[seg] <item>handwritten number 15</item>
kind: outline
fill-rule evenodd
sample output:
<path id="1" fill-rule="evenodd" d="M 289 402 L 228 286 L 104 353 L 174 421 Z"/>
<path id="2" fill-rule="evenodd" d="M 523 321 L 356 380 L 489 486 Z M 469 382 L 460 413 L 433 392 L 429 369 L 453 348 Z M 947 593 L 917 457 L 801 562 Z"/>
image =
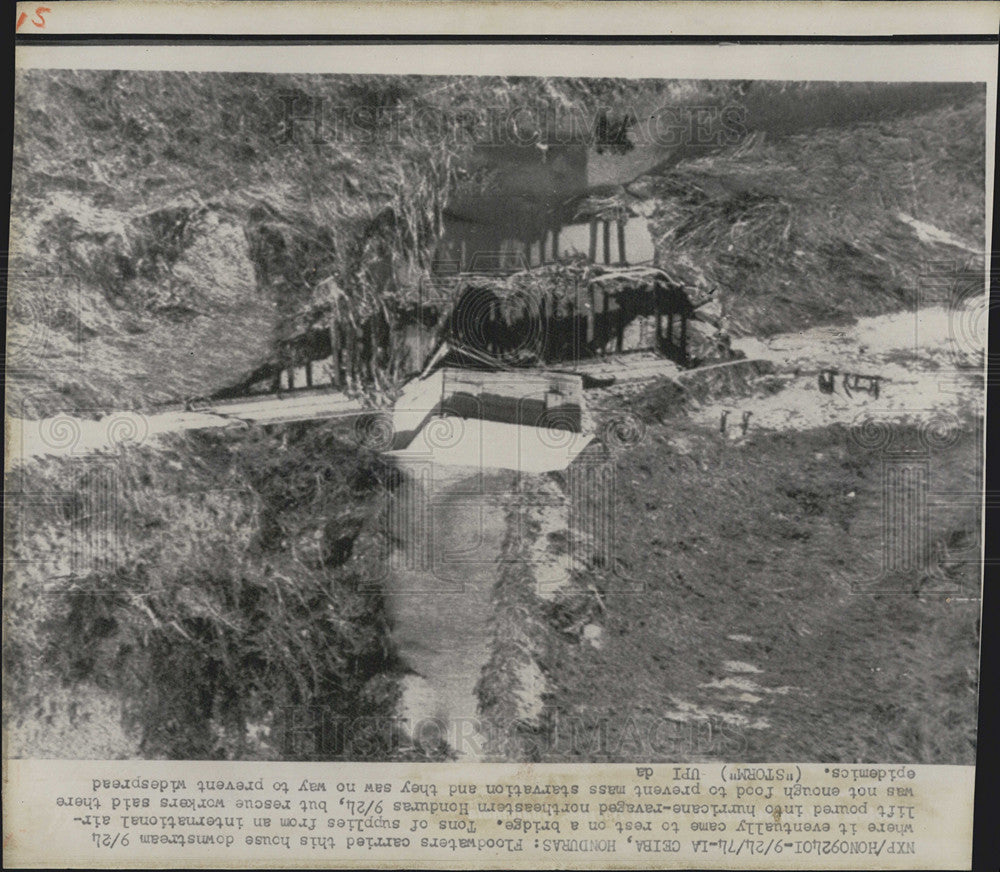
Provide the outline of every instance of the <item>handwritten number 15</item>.
<path id="1" fill-rule="evenodd" d="M 44 15 L 53 11 L 48 7 L 40 6 L 35 8 L 35 17 L 31 18 L 31 23 L 34 27 L 44 29 L 46 25 Z M 15 29 L 19 31 L 21 27 L 28 18 L 28 13 L 22 12 L 18 18 Z"/>

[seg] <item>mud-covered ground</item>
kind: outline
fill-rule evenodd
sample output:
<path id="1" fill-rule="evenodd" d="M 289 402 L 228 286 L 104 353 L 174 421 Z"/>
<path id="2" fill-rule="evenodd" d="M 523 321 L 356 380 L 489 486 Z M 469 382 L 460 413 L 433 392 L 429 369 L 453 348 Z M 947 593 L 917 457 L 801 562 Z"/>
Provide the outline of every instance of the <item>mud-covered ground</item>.
<path id="1" fill-rule="evenodd" d="M 445 536 L 431 543 L 440 565 L 421 576 L 401 575 L 388 584 L 422 579 L 416 602 L 400 622 L 409 638 L 401 653 L 425 678 L 407 677 L 403 694 L 411 721 L 440 719 L 461 753 L 502 759 L 597 760 L 803 759 L 970 763 L 974 758 L 978 666 L 983 379 L 974 330 L 977 309 L 936 307 L 735 344 L 753 358 L 728 370 L 697 370 L 645 384 L 589 392 L 601 439 L 563 473 L 521 477 L 483 490 L 475 477 L 464 480 L 465 498 L 438 493 Z M 469 550 L 465 596 L 427 590 L 428 582 L 463 569 L 443 557 L 463 536 Z M 879 396 L 842 386 L 845 371 L 882 376 Z M 477 680 L 483 735 L 472 734 L 468 695 Z M 832 394 L 819 390 L 817 372 L 826 367 L 840 368 Z"/>
<path id="2" fill-rule="evenodd" d="M 867 319 L 848 327 L 824 328 L 738 343 L 750 356 L 770 360 L 779 370 L 750 382 L 742 393 L 688 399 L 661 382 L 628 401 L 638 414 L 627 451 L 615 452 L 614 572 L 607 575 L 600 643 L 557 646 L 547 672 L 558 686 L 552 706 L 562 725 L 550 747 L 554 758 L 605 759 L 889 760 L 969 764 L 974 761 L 979 639 L 983 362 L 966 327 L 977 320 L 971 310 L 932 309 Z M 845 393 L 839 376 L 832 395 L 819 391 L 816 371 L 825 366 L 885 376 L 877 399 L 864 391 Z M 900 513 L 904 496 L 918 509 L 905 520 Z M 900 484 L 903 467 L 926 480 Z M 745 434 L 742 412 L 752 412 Z"/>
<path id="3" fill-rule="evenodd" d="M 972 422 L 930 453 L 930 492 L 964 494 L 966 498 L 934 500 L 927 531 L 932 558 L 926 567 L 894 571 L 883 567 L 885 508 L 883 451 L 859 445 L 848 427 L 752 434 L 737 444 L 690 422 L 672 421 L 649 427 L 643 444 L 616 461 L 615 572 L 606 586 L 602 646 L 560 646 L 548 669 L 558 687 L 553 704 L 564 725 L 554 753 L 578 759 L 805 759 L 821 761 L 898 761 L 970 764 L 974 761 L 979 623 L 979 514 L 968 498 L 977 494 L 980 435 Z M 894 428 L 898 447 L 920 448 L 919 428 L 902 425 Z"/>
<path id="4" fill-rule="evenodd" d="M 985 311 L 972 296 L 958 317 L 927 299 L 927 264 L 962 265 L 982 242 L 985 132 L 979 86 L 756 83 L 746 95 L 736 82 L 630 84 L 624 80 L 417 80 L 60 71 L 19 76 L 13 207 L 7 413 L 38 426 L 35 459 L 7 470 L 4 726 L 8 753 L 77 757 L 275 758 L 283 755 L 386 760 L 399 750 L 363 725 L 328 742 L 318 732 L 300 749 L 283 742 L 289 715 L 313 706 L 334 718 L 391 717 L 413 667 L 424 668 L 454 714 L 473 705 L 505 729 L 491 750 L 514 759 L 782 758 L 971 762 L 973 753 L 978 629 L 978 483 Z M 656 244 L 656 263 L 714 299 L 738 349 L 774 370 L 724 384 L 664 383 L 589 394 L 598 421 L 618 421 L 585 460 L 606 473 L 579 530 L 572 475 L 525 477 L 500 500 L 447 503 L 450 540 L 483 530 L 490 560 L 474 565 L 475 600 L 393 613 L 385 513 L 397 493 L 383 463 L 338 423 L 256 426 L 213 434 L 179 434 L 184 413 L 150 409 L 225 388 L 280 355 L 289 331 L 328 317 L 338 282 L 352 301 L 404 306 L 438 239 L 433 231 L 453 181 L 419 136 L 399 147 L 310 150 L 277 146 L 283 86 L 337 106 L 401 105 L 449 112 L 469 104 L 547 108 L 571 99 L 584 114 L 623 97 L 698 107 L 736 102 L 746 110 L 744 135 L 729 147 L 672 153 L 667 165 L 625 187 Z M 928 511 L 915 567 L 884 574 L 887 452 L 923 451 Z M 817 389 L 821 366 L 884 377 L 879 396 Z M 420 662 L 401 640 L 425 634 L 446 657 Z M 537 171 L 546 152 L 527 145 Z"/>
<path id="5" fill-rule="evenodd" d="M 736 365 L 741 377 L 714 384 L 702 372 L 588 395 L 601 438 L 563 474 L 438 476 L 433 518 L 406 514 L 415 504 L 350 424 L 303 424 L 161 437 L 114 455 L 34 459 L 14 467 L 10 525 L 6 653 L 9 751 L 89 757 L 295 755 L 387 759 L 406 752 L 407 737 L 359 730 L 335 745 L 288 748 L 282 732 L 288 711 L 317 703 L 336 717 L 439 719 L 463 748 L 425 747 L 417 755 L 590 760 L 794 759 L 968 763 L 974 759 L 979 625 L 982 377 L 974 330 L 976 309 L 929 309 L 738 343 L 758 364 Z M 822 365 L 883 375 L 880 395 L 819 391 L 816 372 Z M 926 516 L 898 524 L 898 464 L 925 476 Z M 105 470 L 114 468 L 120 502 L 113 516 L 76 504 Z M 82 579 L 77 565 L 80 535 L 111 547 Z"/>

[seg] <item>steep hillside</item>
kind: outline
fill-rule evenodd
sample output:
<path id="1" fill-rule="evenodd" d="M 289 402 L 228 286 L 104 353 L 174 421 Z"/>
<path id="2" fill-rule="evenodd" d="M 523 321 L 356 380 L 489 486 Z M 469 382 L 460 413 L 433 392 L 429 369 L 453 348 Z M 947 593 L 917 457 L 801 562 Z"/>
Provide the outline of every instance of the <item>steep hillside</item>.
<path id="1" fill-rule="evenodd" d="M 982 99 L 975 97 L 951 107 L 843 127 L 824 127 L 805 133 L 770 136 L 762 130 L 751 132 L 739 148 L 687 161 L 648 181 L 647 189 L 659 202 L 652 219 L 660 265 L 706 290 L 716 288 L 731 332 L 738 334 L 766 334 L 884 312 L 920 303 L 921 278 L 930 263 L 963 262 L 984 248 L 985 127 Z M 930 225 L 930 234 L 920 232 L 914 222 Z"/>
<path id="2" fill-rule="evenodd" d="M 8 409 L 13 413 L 129 406 L 199 395 L 231 383 L 259 363 L 306 318 L 341 301 L 339 317 L 358 323 L 380 309 L 392 323 L 427 272 L 457 160 L 496 123 L 509 127 L 513 108 L 533 110 L 538 118 L 552 105 L 587 113 L 637 86 L 610 80 L 539 80 L 64 71 L 23 71 L 17 78 L 11 253 L 12 347 Z M 655 83 L 638 86 L 638 93 L 666 87 Z"/>
<path id="3" fill-rule="evenodd" d="M 285 340 L 309 326 L 380 319 L 378 365 L 389 371 L 417 288 L 427 278 L 444 208 L 453 191 L 490 193 L 491 171 L 467 160 L 475 144 L 513 143 L 544 160 L 534 143 L 596 143 L 604 159 L 652 143 L 670 170 L 639 185 L 661 204 L 654 220 L 662 262 L 727 291 L 736 329 L 762 329 L 899 305 L 919 261 L 929 252 L 895 216 L 899 210 L 958 234 L 975 248 L 982 234 L 983 96 L 974 86 L 735 82 L 198 74 L 167 72 L 22 71 L 17 78 L 10 277 L 11 323 L 7 408 L 15 416 L 140 406 L 201 395 L 234 383 L 268 359 L 302 363 Z M 719 131 L 719 110 L 733 121 L 706 145 L 692 140 L 705 110 Z"/>
<path id="4" fill-rule="evenodd" d="M 359 452 L 350 427 L 327 424 L 285 429 L 283 433 L 195 434 L 97 459 L 65 458 L 17 470 L 9 482 L 11 512 L 5 518 L 5 555 L 14 569 L 5 580 L 5 731 L 12 755 L 119 758 L 271 758 L 296 754 L 287 726 L 300 724 L 296 714 L 321 705 L 331 718 L 385 713 L 392 689 L 370 680 L 391 664 L 376 580 L 386 552 L 378 517 L 384 506 L 384 466 L 368 452 Z M 361 731 L 329 733 L 327 740 L 348 746 L 308 746 L 300 754 L 379 756 L 388 751 Z"/>

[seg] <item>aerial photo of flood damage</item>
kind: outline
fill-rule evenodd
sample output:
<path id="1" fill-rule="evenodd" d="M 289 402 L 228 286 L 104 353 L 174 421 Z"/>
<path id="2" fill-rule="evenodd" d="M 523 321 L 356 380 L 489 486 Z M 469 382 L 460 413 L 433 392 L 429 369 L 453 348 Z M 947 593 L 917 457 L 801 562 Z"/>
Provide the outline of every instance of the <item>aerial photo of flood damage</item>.
<path id="1" fill-rule="evenodd" d="M 96 759 L 600 762 L 790 761 L 974 764 L 976 750 L 987 297 L 984 289 L 986 88 L 984 84 L 269 74 L 34 69 L 16 73 L 6 406 L 4 732 L 9 756 Z"/>

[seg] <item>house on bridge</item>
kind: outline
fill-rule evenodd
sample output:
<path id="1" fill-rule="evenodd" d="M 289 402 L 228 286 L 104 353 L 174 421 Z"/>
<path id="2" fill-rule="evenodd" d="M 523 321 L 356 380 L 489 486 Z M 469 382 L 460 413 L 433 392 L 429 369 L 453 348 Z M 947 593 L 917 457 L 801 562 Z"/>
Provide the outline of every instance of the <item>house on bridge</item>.
<path id="1" fill-rule="evenodd" d="M 440 338 L 448 345 L 447 358 L 434 361 L 454 365 L 543 366 L 641 350 L 652 350 L 684 366 L 690 365 L 688 323 L 697 309 L 681 284 L 656 267 L 609 268 L 567 265 L 552 265 L 503 277 L 467 276 L 456 290 L 456 301 Z"/>
<path id="2" fill-rule="evenodd" d="M 471 467 L 494 466 L 528 473 L 566 469 L 596 436 L 583 390 L 604 380 L 587 373 L 588 361 L 609 360 L 611 370 L 621 370 L 630 352 L 654 352 L 653 368 L 672 369 L 665 358 L 687 366 L 688 323 L 696 309 L 683 287 L 662 270 L 649 267 L 616 269 L 563 264 L 522 271 L 509 276 L 466 276 L 456 290 L 456 301 L 438 335 L 438 343 L 419 376 L 408 381 L 393 405 L 391 458 L 400 463 L 426 464 L 430 459 L 439 464 Z M 639 367 L 650 368 L 648 353 Z"/>
<path id="3" fill-rule="evenodd" d="M 459 275 L 450 291 L 451 305 L 435 300 L 433 311 L 420 312 L 393 332 L 384 316 L 338 320 L 337 326 L 314 326 L 290 332 L 284 343 L 283 359 L 264 364 L 238 384 L 215 395 L 225 397 L 323 387 L 357 389 L 365 379 L 377 386 L 387 361 L 393 365 L 389 378 L 403 379 L 441 365 L 477 369 L 518 369 L 559 366 L 646 351 L 668 359 L 685 368 L 698 362 L 699 355 L 691 355 L 689 324 L 698 309 L 683 285 L 663 270 L 652 266 L 614 267 L 569 263 L 524 269 L 509 275 L 469 274 Z"/>

